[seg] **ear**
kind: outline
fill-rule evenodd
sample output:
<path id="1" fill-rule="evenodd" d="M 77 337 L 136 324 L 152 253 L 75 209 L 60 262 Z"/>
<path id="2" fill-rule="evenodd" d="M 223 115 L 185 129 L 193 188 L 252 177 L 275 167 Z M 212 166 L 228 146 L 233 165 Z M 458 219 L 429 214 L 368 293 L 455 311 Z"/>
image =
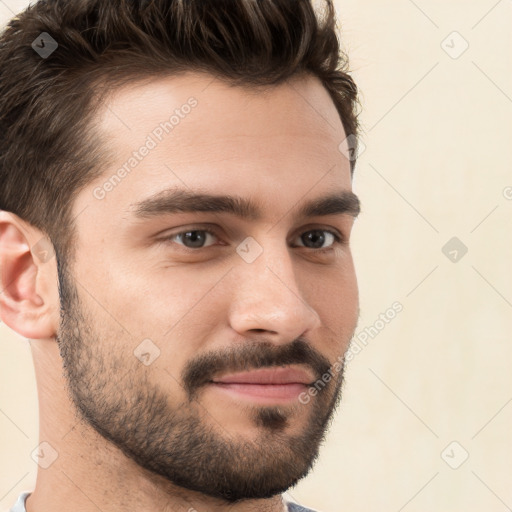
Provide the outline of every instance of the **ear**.
<path id="1" fill-rule="evenodd" d="M 51 338 L 56 335 L 59 323 L 60 301 L 58 291 L 58 284 L 56 260 L 52 244 L 47 236 L 11 212 L 0 211 L 0 317 L 9 327 L 24 337 L 30 339 L 42 339 Z"/>

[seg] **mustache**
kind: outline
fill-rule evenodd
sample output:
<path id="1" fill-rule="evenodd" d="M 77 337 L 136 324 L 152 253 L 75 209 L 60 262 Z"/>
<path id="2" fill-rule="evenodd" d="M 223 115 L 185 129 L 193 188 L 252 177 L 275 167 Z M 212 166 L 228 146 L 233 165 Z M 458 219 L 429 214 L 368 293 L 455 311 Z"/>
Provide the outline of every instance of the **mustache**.
<path id="1" fill-rule="evenodd" d="M 208 352 L 190 360 L 182 371 L 182 380 L 184 387 L 192 401 L 199 388 L 207 384 L 220 374 L 245 371 L 268 367 L 298 364 L 308 366 L 313 372 L 317 381 L 330 369 L 331 365 L 327 359 L 301 337 L 286 345 L 280 345 L 264 340 L 243 342 L 245 344 L 228 349 Z"/>

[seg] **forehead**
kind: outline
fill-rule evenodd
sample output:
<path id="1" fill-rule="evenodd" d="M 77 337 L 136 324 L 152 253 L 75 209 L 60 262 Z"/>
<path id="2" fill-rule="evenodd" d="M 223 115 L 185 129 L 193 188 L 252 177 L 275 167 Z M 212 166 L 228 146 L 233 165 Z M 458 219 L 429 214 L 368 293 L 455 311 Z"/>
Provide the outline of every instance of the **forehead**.
<path id="1" fill-rule="evenodd" d="M 186 73 L 179 76 L 155 78 L 123 87 L 113 93 L 99 111 L 95 125 L 105 146 L 113 156 L 113 160 L 101 177 L 82 191 L 74 206 L 76 213 L 87 207 L 88 213 L 83 219 L 109 217 L 114 210 L 122 218 L 128 215 L 130 205 L 164 189 L 179 188 L 221 194 L 236 192 L 239 196 L 253 197 L 272 211 L 287 207 L 287 199 L 295 203 L 306 194 L 309 199 L 328 190 L 351 190 L 350 163 L 337 148 L 345 136 L 339 115 L 328 93 L 317 78 L 306 76 L 298 77 L 277 86 L 252 88 L 230 85 L 209 75 L 200 73 Z M 99 200 L 93 193 L 100 187 L 105 197 Z"/>
<path id="2" fill-rule="evenodd" d="M 299 75 L 279 85 L 263 86 L 232 85 L 205 73 L 186 72 L 176 76 L 149 78 L 115 90 L 108 97 L 99 116 L 98 128 L 103 132 L 118 135 L 124 130 L 124 136 L 117 140 L 126 139 L 127 132 L 139 129 L 148 132 L 157 124 L 169 119 L 175 110 L 179 110 L 193 97 L 198 103 L 189 121 L 173 134 L 184 142 L 189 134 L 187 128 L 192 128 L 197 139 L 203 142 L 217 135 L 246 135 L 261 136 L 262 127 L 269 136 L 282 133 L 282 127 L 295 136 L 310 136 L 312 127 L 321 133 L 342 131 L 340 118 L 328 93 L 318 78 L 308 75 Z"/>

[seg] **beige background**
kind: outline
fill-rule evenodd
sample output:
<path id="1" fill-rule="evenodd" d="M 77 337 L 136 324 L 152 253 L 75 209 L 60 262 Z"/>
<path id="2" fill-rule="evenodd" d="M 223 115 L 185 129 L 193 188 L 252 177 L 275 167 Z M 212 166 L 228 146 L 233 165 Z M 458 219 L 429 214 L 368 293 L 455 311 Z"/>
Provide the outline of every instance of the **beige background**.
<path id="1" fill-rule="evenodd" d="M 480 0 L 468 1 L 424 0 L 339 0 L 336 5 L 354 74 L 362 92 L 365 149 L 356 168 L 355 189 L 362 199 L 363 213 L 356 224 L 353 244 L 361 294 L 361 315 L 358 334 L 371 327 L 396 300 L 404 308 L 387 326 L 372 331 L 374 337 L 354 357 L 347 371 L 344 398 L 314 471 L 289 493 L 295 500 L 323 511 L 430 511 L 498 512 L 512 509 L 512 442 L 510 436 L 512 416 L 511 344 L 512 320 L 512 243 L 511 239 L 512 199 L 511 147 L 512 135 L 512 66 L 511 0 Z M 22 490 L 33 489 L 37 466 L 29 456 L 38 443 L 37 397 L 31 357 L 27 341 L 0 324 L 0 509 L 8 509 Z M 27 5 L 26 1 L 0 0 L 1 23 Z M 442 248 L 454 236 L 469 249 L 465 255 L 455 247 Z"/>

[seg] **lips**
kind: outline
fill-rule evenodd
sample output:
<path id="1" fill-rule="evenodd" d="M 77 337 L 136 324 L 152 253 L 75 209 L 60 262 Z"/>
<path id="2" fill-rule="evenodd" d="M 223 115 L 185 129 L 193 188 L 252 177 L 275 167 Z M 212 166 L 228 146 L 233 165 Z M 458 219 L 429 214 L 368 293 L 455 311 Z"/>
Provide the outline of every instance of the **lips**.
<path id="1" fill-rule="evenodd" d="M 272 368 L 263 368 L 249 371 L 230 374 L 213 379 L 212 382 L 222 384 L 282 385 L 293 384 L 311 385 L 314 379 L 310 372 L 300 368 L 282 367 L 276 367 Z"/>
<path id="2" fill-rule="evenodd" d="M 248 371 L 229 374 L 213 379 L 210 383 L 211 388 L 232 399 L 252 402 L 261 405 L 268 405 L 296 403 L 298 397 L 314 380 L 314 376 L 303 368 L 291 367 L 273 367 L 271 368 L 262 368 Z"/>

